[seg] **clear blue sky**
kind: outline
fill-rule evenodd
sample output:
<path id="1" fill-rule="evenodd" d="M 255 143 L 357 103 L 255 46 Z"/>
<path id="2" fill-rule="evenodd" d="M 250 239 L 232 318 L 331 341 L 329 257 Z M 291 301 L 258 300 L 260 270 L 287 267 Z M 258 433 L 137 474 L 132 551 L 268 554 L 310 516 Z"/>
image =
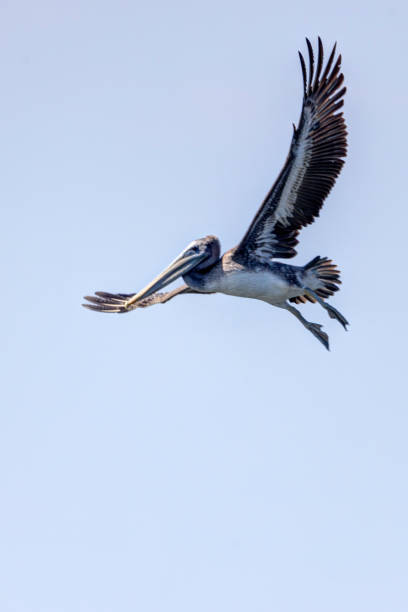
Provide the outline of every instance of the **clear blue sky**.
<path id="1" fill-rule="evenodd" d="M 407 364 L 407 279 L 407 9 L 402 1 L 389 5 L 369 2 L 173 2 L 17 2 L 4 2 L 0 11 L 1 233 L 2 321 L 0 457 L 0 611 L 7 612 L 402 612 L 408 611 Z M 343 285 L 333 302 L 352 322 L 348 334 L 317 305 L 303 308 L 310 319 L 324 324 L 332 342 L 330 354 L 289 314 L 259 302 L 222 296 L 183 296 L 165 305 L 121 316 L 98 315 L 80 308 L 83 295 L 98 290 L 131 292 L 140 289 L 193 239 L 215 232 L 226 251 L 240 239 L 284 161 L 301 102 L 301 78 L 297 55 L 307 34 L 314 42 L 320 33 L 327 48 L 337 39 L 348 89 L 345 111 L 350 134 L 348 162 L 317 223 L 302 232 L 297 265 L 318 254 L 331 256 L 342 269 Z"/>

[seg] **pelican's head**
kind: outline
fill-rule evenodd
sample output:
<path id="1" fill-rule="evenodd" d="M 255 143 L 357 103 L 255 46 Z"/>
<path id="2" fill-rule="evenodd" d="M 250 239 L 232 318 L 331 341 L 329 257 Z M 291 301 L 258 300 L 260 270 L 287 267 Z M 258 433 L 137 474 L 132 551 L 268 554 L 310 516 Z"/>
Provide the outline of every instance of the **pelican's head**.
<path id="1" fill-rule="evenodd" d="M 180 255 L 179 257 L 196 257 L 197 259 L 189 269 L 188 271 L 204 270 L 212 266 L 220 258 L 220 243 L 217 237 L 212 235 L 192 241 Z"/>
<path id="2" fill-rule="evenodd" d="M 136 302 L 147 297 L 165 287 L 180 277 L 185 275 L 192 271 L 204 271 L 213 265 L 220 258 L 220 244 L 218 239 L 212 235 L 191 242 L 171 264 L 148 285 L 132 298 L 132 303 Z"/>

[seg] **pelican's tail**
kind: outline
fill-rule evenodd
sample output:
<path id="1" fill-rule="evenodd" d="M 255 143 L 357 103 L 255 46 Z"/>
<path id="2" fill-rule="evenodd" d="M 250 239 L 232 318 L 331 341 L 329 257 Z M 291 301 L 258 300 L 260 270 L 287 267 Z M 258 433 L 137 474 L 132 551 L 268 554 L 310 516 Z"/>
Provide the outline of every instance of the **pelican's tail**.
<path id="1" fill-rule="evenodd" d="M 326 257 L 317 256 L 303 267 L 303 278 L 305 286 L 315 291 L 317 295 L 324 299 L 330 297 L 338 290 L 341 283 L 340 276 L 340 272 L 334 263 Z M 305 303 L 306 301 L 315 302 L 316 300 L 312 296 L 306 295 L 302 295 L 289 299 L 296 303 Z"/>

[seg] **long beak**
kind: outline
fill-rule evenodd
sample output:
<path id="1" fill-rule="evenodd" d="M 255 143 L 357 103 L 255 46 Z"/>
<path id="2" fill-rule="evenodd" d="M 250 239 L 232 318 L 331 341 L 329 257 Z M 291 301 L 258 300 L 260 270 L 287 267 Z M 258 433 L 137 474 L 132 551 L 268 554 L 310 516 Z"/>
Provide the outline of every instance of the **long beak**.
<path id="1" fill-rule="evenodd" d="M 178 257 L 161 273 L 150 283 L 143 289 L 127 301 L 126 306 L 129 306 L 142 299 L 147 297 L 168 285 L 187 272 L 195 267 L 201 261 L 205 258 L 206 254 L 196 254 L 187 256 L 181 255 Z"/>

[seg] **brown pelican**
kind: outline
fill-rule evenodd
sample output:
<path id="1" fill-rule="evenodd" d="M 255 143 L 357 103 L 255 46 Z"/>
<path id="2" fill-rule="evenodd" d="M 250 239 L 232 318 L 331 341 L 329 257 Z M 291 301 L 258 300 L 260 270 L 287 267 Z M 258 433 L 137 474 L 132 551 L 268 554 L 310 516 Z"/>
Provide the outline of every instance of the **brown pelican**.
<path id="1" fill-rule="evenodd" d="M 299 51 L 303 80 L 303 103 L 298 127 L 293 126 L 294 130 L 288 157 L 276 181 L 263 202 L 241 242 L 221 256 L 220 241 L 212 235 L 191 242 L 186 248 L 169 266 L 141 291 L 131 294 L 114 294 L 97 291 L 94 296 L 86 296 L 87 308 L 101 312 L 122 313 L 157 303 L 164 303 L 178 295 L 189 293 L 219 293 L 261 300 L 290 312 L 329 350 L 328 336 L 319 324 L 307 321 L 293 304 L 310 302 L 319 304 L 347 330 L 348 322 L 341 313 L 325 301 L 339 289 L 340 272 L 329 258 L 317 256 L 304 266 L 295 266 L 273 261 L 293 257 L 296 253 L 297 237 L 300 229 L 314 221 L 342 168 L 347 147 L 346 128 L 341 108 L 346 90 L 343 86 L 344 76 L 340 73 L 341 55 L 335 58 L 336 44 L 333 48 L 325 67 L 323 60 L 323 46 L 319 36 L 316 65 L 311 42 L 306 38 L 309 62 L 308 71 L 303 56 Z M 185 284 L 175 290 L 163 293 L 158 291 L 182 276 Z"/>

